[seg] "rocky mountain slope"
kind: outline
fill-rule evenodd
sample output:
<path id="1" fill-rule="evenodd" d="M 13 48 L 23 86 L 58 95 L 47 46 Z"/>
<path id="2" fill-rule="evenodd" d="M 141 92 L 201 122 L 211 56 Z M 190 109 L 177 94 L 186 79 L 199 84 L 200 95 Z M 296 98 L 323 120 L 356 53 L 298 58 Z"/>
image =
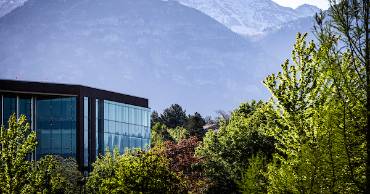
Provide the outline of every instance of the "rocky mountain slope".
<path id="1" fill-rule="evenodd" d="M 194 8 L 208 15 L 223 24 L 236 33 L 249 37 L 256 37 L 270 33 L 284 27 L 285 24 L 307 17 L 312 17 L 315 13 L 319 11 L 319 8 L 311 5 L 303 5 L 295 9 L 284 7 L 277 4 L 271 0 L 175 0 L 186 6 Z"/>
<path id="2" fill-rule="evenodd" d="M 199 111 L 205 114 L 211 114 L 218 109 L 230 110 L 244 100 L 267 98 L 267 92 L 260 82 L 266 74 L 279 68 L 271 57 L 256 45 L 230 30 L 210 17 L 196 10 L 172 1 L 150 0 L 52 0 L 29 0 L 25 4 L 0 19 L 0 78 L 76 83 L 137 95 L 149 98 L 151 106 L 155 109 L 161 109 L 172 103 L 178 103 L 187 107 L 189 112 Z"/>

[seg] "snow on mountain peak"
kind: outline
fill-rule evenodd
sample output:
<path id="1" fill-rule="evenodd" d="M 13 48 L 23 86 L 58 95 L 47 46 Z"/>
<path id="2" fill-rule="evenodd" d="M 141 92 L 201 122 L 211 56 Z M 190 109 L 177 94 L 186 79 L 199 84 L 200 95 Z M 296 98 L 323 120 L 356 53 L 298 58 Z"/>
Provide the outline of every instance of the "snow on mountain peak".
<path id="1" fill-rule="evenodd" d="M 13 10 L 14 9 L 18 7 L 23 5 L 27 0 L 0 0 L 0 17 L 1 17 L 7 14 Z"/>
<path id="2" fill-rule="evenodd" d="M 301 13 L 299 14 L 303 17 L 307 17 L 312 16 L 316 13 L 317 13 L 321 10 L 317 7 L 312 5 L 306 4 L 304 4 L 300 6 L 295 9 L 296 12 Z"/>
<path id="3" fill-rule="evenodd" d="M 299 18 L 312 16 L 321 9 L 312 5 L 304 4 L 295 9 L 284 7 L 279 5 L 271 0 L 162 0 L 165 1 L 176 1 L 184 5 L 198 10 L 211 17 L 224 25 L 234 32 L 235 32 L 244 36 L 253 37 L 258 37 L 272 31 L 279 29 L 284 24 L 299 19 Z M 0 18 L 23 4 L 28 0 L 0 0 Z"/>
<path id="4" fill-rule="evenodd" d="M 226 26 L 231 30 L 242 35 L 252 37 L 257 37 L 265 34 L 271 30 L 280 28 L 280 26 L 288 22 L 296 20 L 303 17 L 313 16 L 319 9 L 317 7 L 309 5 L 304 5 L 294 9 L 281 6 L 270 0 L 174 0 L 186 6 L 194 8 L 208 15 Z"/>

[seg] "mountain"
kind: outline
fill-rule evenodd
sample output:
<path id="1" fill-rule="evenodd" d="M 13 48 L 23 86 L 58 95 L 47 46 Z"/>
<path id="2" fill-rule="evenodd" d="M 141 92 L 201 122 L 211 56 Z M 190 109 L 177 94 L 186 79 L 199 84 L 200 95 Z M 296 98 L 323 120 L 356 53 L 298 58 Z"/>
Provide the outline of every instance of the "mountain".
<path id="1" fill-rule="evenodd" d="M 0 0 L 0 17 L 1 17 L 12 11 L 14 9 L 18 7 L 23 5 L 27 0 Z"/>
<path id="2" fill-rule="evenodd" d="M 295 9 L 284 7 L 279 5 L 271 0 L 173 0 L 179 2 L 184 5 L 198 10 L 213 18 L 226 26 L 233 31 L 244 36 L 251 37 L 258 37 L 262 35 L 265 35 L 281 28 L 287 23 L 306 17 L 311 17 L 321 9 L 310 5 L 303 5 Z"/>
<path id="3" fill-rule="evenodd" d="M 300 6 L 295 9 L 296 12 L 300 13 L 301 16 L 306 17 L 312 17 L 315 13 L 319 13 L 320 11 L 321 10 L 317 7 L 312 5 L 306 4 L 304 4 Z"/>
<path id="4" fill-rule="evenodd" d="M 198 111 L 204 114 L 211 114 L 218 109 L 229 110 L 246 100 L 267 98 L 267 92 L 261 82 L 267 73 L 274 72 L 279 68 L 275 59 L 254 43 L 231 31 L 223 25 L 199 11 L 173 1 L 151 0 L 52 0 L 31 0 L 0 18 L 0 78 L 44 81 L 82 84 L 149 98 L 151 107 L 159 111 L 173 103 L 178 103 L 187 108 L 188 112 Z"/>
<path id="5" fill-rule="evenodd" d="M 313 34 L 313 28 L 315 21 L 313 17 L 304 17 L 306 18 L 301 18 L 297 20 L 287 23 L 280 28 L 271 32 L 267 34 L 261 39 L 256 42 L 258 48 L 265 49 L 265 52 L 269 52 L 274 58 L 278 63 L 282 63 L 286 59 L 290 59 L 291 53 L 291 49 L 292 51 L 294 45 L 296 36 L 298 32 L 304 33 L 308 33 L 307 40 L 314 40 L 315 38 Z"/>

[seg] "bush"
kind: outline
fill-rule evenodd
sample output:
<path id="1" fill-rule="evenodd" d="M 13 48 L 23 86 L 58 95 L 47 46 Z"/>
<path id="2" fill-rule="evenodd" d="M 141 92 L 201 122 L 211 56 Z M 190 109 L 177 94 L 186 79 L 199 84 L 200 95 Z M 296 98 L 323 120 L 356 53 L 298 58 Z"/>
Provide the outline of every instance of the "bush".
<path id="1" fill-rule="evenodd" d="M 119 155 L 116 149 L 112 155 L 109 151 L 101 158 L 96 161 L 93 165 L 93 170 L 87 182 L 87 191 L 91 193 L 185 193 L 186 191 L 182 181 L 175 173 L 170 171 L 169 166 L 169 161 L 164 156 L 161 150 L 155 148 L 148 151 L 134 150 L 128 151 L 123 155 Z"/>
<path id="2" fill-rule="evenodd" d="M 31 184 L 28 185 L 27 188 L 28 193 L 76 193 L 81 193 L 82 183 L 83 177 L 81 173 L 78 169 L 78 166 L 75 160 L 70 158 L 66 159 L 59 156 L 54 156 L 48 155 L 37 161 L 35 166 L 33 167 L 33 171 L 30 177 Z"/>

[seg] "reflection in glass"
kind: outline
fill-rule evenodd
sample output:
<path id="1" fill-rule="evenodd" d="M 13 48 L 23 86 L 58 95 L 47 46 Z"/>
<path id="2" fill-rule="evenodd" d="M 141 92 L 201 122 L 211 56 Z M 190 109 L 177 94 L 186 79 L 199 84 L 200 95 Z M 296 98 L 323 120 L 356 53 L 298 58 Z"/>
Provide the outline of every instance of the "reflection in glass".
<path id="1" fill-rule="evenodd" d="M 4 96 L 3 101 L 3 119 L 4 125 L 7 125 L 9 119 L 12 114 L 16 114 L 16 108 L 17 110 L 16 101 L 17 101 L 16 97 L 8 97 Z"/>
<path id="2" fill-rule="evenodd" d="M 114 147 L 118 148 L 120 153 L 123 153 L 125 149 L 130 148 L 140 148 L 145 149 L 149 143 L 150 133 L 149 127 L 150 119 L 149 120 L 150 113 L 150 109 L 119 103 L 114 102 L 105 100 L 104 103 L 104 142 L 104 148 L 105 150 L 108 146 L 111 151 Z"/>
<path id="3" fill-rule="evenodd" d="M 45 155 L 50 154 L 56 154 L 60 155 L 64 157 L 76 157 L 76 97 L 62 97 L 54 98 L 38 98 L 36 101 L 36 129 L 38 144 L 36 151 L 36 159 L 38 159 Z"/>

